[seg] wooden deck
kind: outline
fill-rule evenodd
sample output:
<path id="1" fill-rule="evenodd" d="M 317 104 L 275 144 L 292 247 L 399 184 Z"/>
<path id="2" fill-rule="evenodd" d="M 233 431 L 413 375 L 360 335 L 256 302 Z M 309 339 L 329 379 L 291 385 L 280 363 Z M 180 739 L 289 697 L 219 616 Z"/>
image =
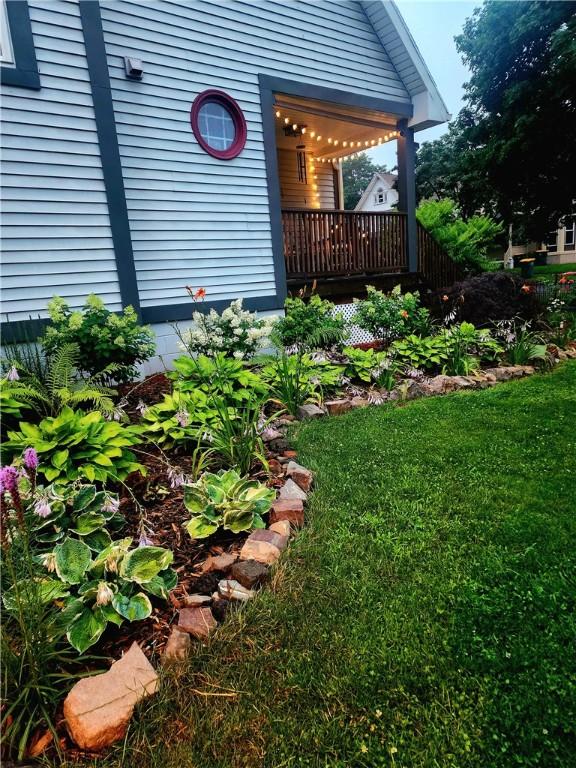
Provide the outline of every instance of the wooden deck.
<path id="1" fill-rule="evenodd" d="M 343 292 L 337 286 L 391 281 L 413 283 L 420 280 L 434 290 L 450 285 L 462 277 L 461 271 L 424 228 L 418 225 L 418 274 L 409 273 L 407 250 L 407 215 L 399 212 L 373 213 L 336 210 L 311 210 L 291 209 L 282 211 L 285 262 L 289 287 L 295 287 L 315 281 L 319 284 L 332 285 L 335 292 Z"/>

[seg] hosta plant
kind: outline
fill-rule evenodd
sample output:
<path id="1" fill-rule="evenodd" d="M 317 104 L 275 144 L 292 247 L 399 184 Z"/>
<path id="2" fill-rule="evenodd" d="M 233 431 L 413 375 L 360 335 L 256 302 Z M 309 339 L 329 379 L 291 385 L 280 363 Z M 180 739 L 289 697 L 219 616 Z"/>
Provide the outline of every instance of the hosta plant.
<path id="1" fill-rule="evenodd" d="M 440 369 L 446 360 L 447 353 L 445 341 L 442 336 L 420 337 L 412 334 L 402 339 L 394 342 L 391 347 L 391 351 L 396 359 L 408 367 L 429 372 Z"/>
<path id="2" fill-rule="evenodd" d="M 187 393 L 194 392 L 199 389 L 208 396 L 216 396 L 222 399 L 229 405 L 240 405 L 253 399 L 254 395 L 265 397 L 268 389 L 258 374 L 251 370 L 241 361 L 218 352 L 212 358 L 202 354 L 194 358 L 187 356 L 182 356 L 176 359 L 173 364 L 175 370 L 170 375 L 175 382 L 175 387 L 182 392 Z"/>
<path id="3" fill-rule="evenodd" d="M 214 404 L 205 393 L 199 389 L 195 389 L 189 392 L 183 392 L 176 390 L 171 394 L 165 395 L 161 402 L 147 408 L 142 412 L 141 430 L 144 437 L 164 449 L 196 443 L 198 439 L 218 418 L 218 411 Z"/>
<path id="4" fill-rule="evenodd" d="M 365 350 L 352 347 L 346 347 L 343 351 L 346 360 L 345 365 L 345 376 L 353 380 L 358 380 L 368 384 L 372 381 L 374 370 L 380 367 L 385 358 L 385 354 L 381 352 L 377 352 L 372 348 Z"/>
<path id="5" fill-rule="evenodd" d="M 192 518 L 185 524 L 186 530 L 193 539 L 206 538 L 221 528 L 237 533 L 265 527 L 262 516 L 268 512 L 275 497 L 275 492 L 261 483 L 244 478 L 235 469 L 214 473 L 206 473 L 195 483 L 185 486 L 184 491 L 184 504 Z"/>
<path id="6" fill-rule="evenodd" d="M 145 473 L 144 467 L 138 463 L 129 448 L 139 443 L 141 439 L 136 428 L 107 420 L 100 411 L 86 413 L 65 407 L 58 416 L 45 418 L 37 425 L 20 421 L 19 431 L 8 431 L 9 440 L 4 444 L 5 455 L 12 456 L 21 454 L 28 447 L 35 449 L 40 457 L 38 472 L 44 476 L 48 482 L 84 479 L 90 482 L 98 481 L 105 484 L 109 481 L 124 480 L 128 474 L 137 471 Z"/>
<path id="7" fill-rule="evenodd" d="M 35 599 L 47 604 L 56 602 L 63 607 L 55 622 L 65 628 L 67 640 L 79 653 L 83 653 L 100 639 L 109 622 L 119 626 L 125 621 L 145 620 L 153 610 L 148 594 L 166 599 L 169 591 L 176 586 L 177 576 L 170 567 L 173 557 L 171 550 L 153 546 L 132 547 L 132 539 L 127 538 L 112 542 L 96 555 L 84 540 L 66 537 L 50 552 L 41 556 L 48 576 L 32 583 L 12 585 L 3 596 L 4 607 L 11 613 L 18 609 L 16 594 L 33 590 Z"/>

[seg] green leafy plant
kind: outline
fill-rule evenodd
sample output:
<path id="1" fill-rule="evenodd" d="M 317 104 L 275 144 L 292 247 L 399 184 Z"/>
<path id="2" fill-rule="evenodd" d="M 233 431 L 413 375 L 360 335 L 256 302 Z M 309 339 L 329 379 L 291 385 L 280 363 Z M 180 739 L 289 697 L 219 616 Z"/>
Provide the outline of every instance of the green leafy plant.
<path id="1" fill-rule="evenodd" d="M 428 230 L 454 261 L 474 272 L 480 272 L 489 268 L 489 262 L 487 258 L 488 250 L 496 244 L 503 231 L 502 225 L 490 217 L 483 215 L 475 215 L 465 220 L 460 217 L 456 204 L 450 199 L 424 201 L 420 204 L 416 213 L 419 222 Z"/>
<path id="2" fill-rule="evenodd" d="M 365 350 L 352 347 L 347 347 L 342 351 L 345 358 L 345 368 L 344 372 L 345 376 L 353 380 L 358 380 L 369 384 L 373 378 L 373 371 L 378 368 L 386 357 L 385 353 L 376 351 L 372 348 Z"/>
<path id="3" fill-rule="evenodd" d="M 257 373 L 247 367 L 242 361 L 227 356 L 223 353 L 216 353 L 212 358 L 202 354 L 195 357 L 182 356 L 173 361 L 174 371 L 169 374 L 174 381 L 176 388 L 182 392 L 187 393 L 200 390 L 209 396 L 214 395 L 222 399 L 229 405 L 241 405 L 253 399 L 254 395 L 265 397 L 267 393 L 267 387 Z"/>
<path id="4" fill-rule="evenodd" d="M 267 467 L 264 445 L 261 436 L 267 422 L 262 416 L 263 401 L 256 397 L 253 400 L 241 406 L 230 408 L 222 403 L 218 412 L 218 417 L 206 431 L 205 438 L 210 447 L 211 455 L 220 459 L 226 467 L 233 467 L 243 475 L 249 473 L 256 461 Z"/>
<path id="5" fill-rule="evenodd" d="M 496 333 L 503 341 L 505 345 L 506 356 L 512 365 L 529 365 L 539 361 L 546 362 L 548 357 L 546 345 L 542 341 L 541 336 L 533 331 L 529 322 L 524 322 L 518 319 L 503 321 L 497 325 Z"/>
<path id="6" fill-rule="evenodd" d="M 184 505 L 192 517 L 185 526 L 188 533 L 194 539 L 204 538 L 214 533 L 220 528 L 237 533 L 265 527 L 262 516 L 268 512 L 275 497 L 275 492 L 258 482 L 243 478 L 235 469 L 216 473 L 205 473 L 198 482 L 185 486 L 184 493 Z"/>
<path id="7" fill-rule="evenodd" d="M 277 355 L 269 356 L 261 371 L 261 377 L 268 385 L 270 389 L 270 398 L 287 410 L 291 415 L 297 415 L 298 407 L 311 400 L 317 402 L 321 399 L 321 391 L 332 391 L 338 388 L 344 371 L 344 366 L 332 364 L 328 359 L 313 356 L 300 350 L 291 355 L 282 349 Z"/>
<path id="8" fill-rule="evenodd" d="M 418 370 L 429 371 L 437 370 L 445 363 L 447 355 L 445 340 L 442 336 L 421 337 L 411 334 L 405 338 L 394 342 L 391 347 L 391 351 L 397 361 L 405 365 Z"/>
<path id="9" fill-rule="evenodd" d="M 8 431 L 9 440 L 4 444 L 4 452 L 10 456 L 20 455 L 27 447 L 35 449 L 42 460 L 38 470 L 49 483 L 59 479 L 71 481 L 82 478 L 92 482 L 96 480 L 105 484 L 109 481 L 124 480 L 128 474 L 138 471 L 145 475 L 145 468 L 137 462 L 129 448 L 139 443 L 141 439 L 137 428 L 106 420 L 100 411 L 89 412 L 75 411 L 66 405 L 57 417 L 47 417 L 37 425 L 20 421 L 20 431 Z"/>
<path id="10" fill-rule="evenodd" d="M 275 329 L 275 336 L 281 346 L 288 347 L 301 346 L 307 349 L 320 348 L 329 348 L 341 343 L 345 335 L 345 322 L 342 313 L 335 313 L 335 306 L 314 293 L 307 302 L 300 298 L 287 298 L 285 304 L 285 316 L 278 320 Z"/>
<path id="11" fill-rule="evenodd" d="M 154 333 L 149 327 L 139 325 L 136 313 L 131 306 L 127 307 L 119 314 L 110 312 L 99 297 L 91 294 L 87 299 L 83 310 L 72 311 L 65 300 L 56 296 L 49 303 L 48 307 L 51 323 L 41 341 L 48 356 L 53 356 L 64 344 L 75 343 L 79 350 L 77 364 L 80 370 L 93 376 L 108 370 L 107 379 L 121 383 L 132 380 L 137 374 L 136 365 L 149 359 L 155 352 Z"/>
<path id="12" fill-rule="evenodd" d="M 35 373 L 21 369 L 19 379 L 6 378 L 2 382 L 3 391 L 8 400 L 14 400 L 21 404 L 19 410 L 25 408 L 41 416 L 57 416 L 65 406 L 76 407 L 87 406 L 106 415 L 114 414 L 115 406 L 112 397 L 117 393 L 113 390 L 103 386 L 93 378 L 86 380 L 79 377 L 76 372 L 79 356 L 79 347 L 75 344 L 67 343 L 59 347 L 50 358 L 44 373 L 44 378 L 39 378 Z M 14 408 L 9 402 L 0 401 L 3 407 Z"/>
<path id="13" fill-rule="evenodd" d="M 401 294 L 401 285 L 397 285 L 388 295 L 378 290 L 373 286 L 367 286 L 367 297 L 363 300 L 355 300 L 356 312 L 354 319 L 355 324 L 372 334 L 376 339 L 388 342 L 403 336 L 411 334 L 425 334 L 430 332 L 431 322 L 428 310 L 420 306 L 419 292 Z"/>
<path id="14" fill-rule="evenodd" d="M 144 437 L 164 449 L 168 449 L 178 446 L 185 446 L 197 441 L 204 432 L 217 421 L 219 411 L 212 399 L 199 388 L 188 392 L 176 390 L 171 394 L 165 395 L 161 402 L 147 408 L 143 412 L 141 418 L 141 432 Z"/>

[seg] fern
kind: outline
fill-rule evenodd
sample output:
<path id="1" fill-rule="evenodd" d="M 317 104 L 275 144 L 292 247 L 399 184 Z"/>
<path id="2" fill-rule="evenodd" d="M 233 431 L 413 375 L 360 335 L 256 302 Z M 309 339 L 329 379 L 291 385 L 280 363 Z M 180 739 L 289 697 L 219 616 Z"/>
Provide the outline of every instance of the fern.
<path id="1" fill-rule="evenodd" d="M 72 408 L 86 406 L 93 410 L 99 410 L 105 415 L 113 414 L 115 406 L 112 398 L 117 392 L 98 383 L 99 376 L 81 379 L 76 368 L 79 354 L 78 345 L 69 343 L 59 348 L 50 358 L 43 378 L 28 370 L 20 370 L 21 378 L 15 381 L 3 380 L 2 385 L 4 396 L 12 399 L 37 412 L 39 416 L 57 416 L 66 405 Z"/>

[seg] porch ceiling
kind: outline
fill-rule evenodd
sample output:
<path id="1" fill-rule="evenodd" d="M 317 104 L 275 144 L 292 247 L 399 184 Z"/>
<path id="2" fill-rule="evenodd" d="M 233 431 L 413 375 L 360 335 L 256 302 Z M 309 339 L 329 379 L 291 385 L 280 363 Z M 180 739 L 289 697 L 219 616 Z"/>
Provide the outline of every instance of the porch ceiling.
<path id="1" fill-rule="evenodd" d="M 281 94 L 275 94 L 275 111 L 276 139 L 278 148 L 287 149 L 304 148 L 318 159 L 343 157 L 395 139 L 397 127 L 397 116 L 368 109 L 362 109 L 309 99 L 299 99 Z M 286 135 L 284 128 L 298 125 L 297 135 Z M 303 133 L 298 133 L 301 128 L 305 129 Z"/>

